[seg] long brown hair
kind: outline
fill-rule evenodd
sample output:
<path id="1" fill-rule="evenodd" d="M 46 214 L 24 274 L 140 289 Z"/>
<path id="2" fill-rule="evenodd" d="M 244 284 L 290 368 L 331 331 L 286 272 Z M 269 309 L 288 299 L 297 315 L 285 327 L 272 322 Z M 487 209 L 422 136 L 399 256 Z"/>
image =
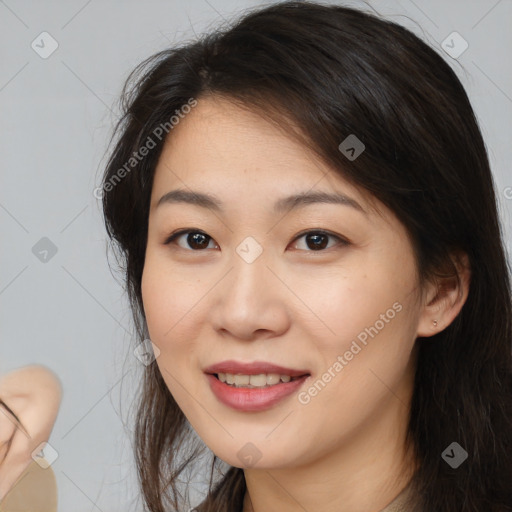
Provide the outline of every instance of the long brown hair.
<path id="1" fill-rule="evenodd" d="M 103 210 L 106 228 L 121 263 L 138 337 L 136 343 L 149 337 L 140 293 L 147 235 L 149 203 L 154 172 L 165 138 L 154 138 L 154 129 L 168 122 L 172 115 L 191 99 L 217 93 L 245 105 L 278 123 L 309 147 L 344 178 L 373 194 L 397 216 L 410 233 L 422 282 L 437 275 L 451 265 L 450 253 L 461 250 L 468 255 L 473 275 L 467 301 L 451 325 L 424 343 L 418 337 L 419 353 L 407 436 L 414 444 L 420 466 L 411 481 L 421 512 L 512 512 L 512 314 L 510 278 L 499 222 L 493 180 L 484 141 L 466 92 L 453 70 L 436 51 L 402 26 L 353 8 L 310 2 L 281 2 L 247 13 L 229 27 L 206 34 L 195 41 L 157 53 L 139 65 L 126 81 L 121 98 L 122 117 L 114 132 L 111 154 L 103 177 Z M 180 497 L 178 477 L 201 453 L 200 441 L 194 441 L 188 424 L 154 363 L 145 369 L 135 428 L 135 449 L 143 500 L 151 512 L 187 510 Z M 213 455 L 209 494 L 198 510 L 212 512 L 240 511 L 246 490 L 243 469 L 231 467 L 226 474 L 213 478 L 219 459 Z M 450 467 L 440 455 L 455 440 L 468 452 L 468 458 L 457 470 Z M 350 134 L 356 134 L 367 149 L 356 159 L 350 162 L 337 147 Z M 143 158 L 126 165 L 151 134 L 157 145 Z"/>

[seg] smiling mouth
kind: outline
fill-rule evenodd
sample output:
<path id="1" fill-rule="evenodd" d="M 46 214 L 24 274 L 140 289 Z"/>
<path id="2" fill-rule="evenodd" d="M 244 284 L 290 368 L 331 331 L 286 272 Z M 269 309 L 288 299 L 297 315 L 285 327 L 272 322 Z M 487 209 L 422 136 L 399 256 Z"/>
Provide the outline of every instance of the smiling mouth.
<path id="1" fill-rule="evenodd" d="M 273 373 L 267 374 L 246 375 L 242 374 L 216 373 L 212 375 L 215 377 L 221 382 L 235 388 L 262 389 L 278 385 L 299 380 L 309 375 L 308 373 L 300 376 L 292 376 L 284 374 L 277 374 Z"/>

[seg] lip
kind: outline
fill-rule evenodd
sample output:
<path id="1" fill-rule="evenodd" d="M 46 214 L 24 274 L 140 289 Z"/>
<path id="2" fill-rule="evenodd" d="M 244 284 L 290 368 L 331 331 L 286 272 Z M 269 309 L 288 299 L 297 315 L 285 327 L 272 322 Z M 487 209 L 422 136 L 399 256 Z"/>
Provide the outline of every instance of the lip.
<path id="1" fill-rule="evenodd" d="M 251 412 L 259 412 L 273 407 L 282 400 L 297 391 L 310 376 L 310 372 L 306 370 L 292 369 L 266 362 L 243 363 L 230 360 L 209 366 L 203 370 L 207 377 L 212 392 L 220 402 L 238 411 Z M 217 373 L 225 373 L 251 375 L 274 373 L 288 375 L 297 378 L 286 383 L 281 382 L 275 385 L 262 388 L 237 388 L 222 382 L 216 377 Z"/>
<path id="2" fill-rule="evenodd" d="M 275 373 L 282 375 L 289 375 L 292 377 L 298 377 L 311 373 L 305 369 L 292 369 L 266 362 L 258 361 L 249 363 L 245 363 L 232 360 L 229 360 L 214 364 L 203 369 L 204 373 L 211 374 L 226 373 L 248 375 L 253 375 Z"/>
<path id="3" fill-rule="evenodd" d="M 263 388 L 237 388 L 222 382 L 213 374 L 207 374 L 207 378 L 209 382 L 211 390 L 220 402 L 238 411 L 251 412 L 257 412 L 269 409 L 285 398 L 298 390 L 310 375 L 305 375 L 295 380 L 286 383 L 282 383 Z"/>

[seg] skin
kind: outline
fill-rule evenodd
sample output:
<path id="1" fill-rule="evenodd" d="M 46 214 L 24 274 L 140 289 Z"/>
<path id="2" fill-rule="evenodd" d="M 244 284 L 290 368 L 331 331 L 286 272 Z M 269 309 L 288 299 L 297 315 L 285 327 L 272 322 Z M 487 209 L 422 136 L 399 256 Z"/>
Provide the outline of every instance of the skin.
<path id="1" fill-rule="evenodd" d="M 56 419 L 62 398 L 62 386 L 58 377 L 49 369 L 40 365 L 30 365 L 12 371 L 0 378 L 0 397 L 16 415 L 25 428 L 26 432 L 17 426 L 14 419 L 5 408 L 0 407 L 0 440 L 2 448 L 0 454 L 0 501 L 6 496 L 23 472 L 33 461 L 31 454 L 41 443 L 48 441 Z M 6 456 L 6 443 L 14 432 L 11 446 Z"/>
<path id="2" fill-rule="evenodd" d="M 223 98 L 201 98 L 197 106 L 170 132 L 155 173 L 148 224 L 148 238 L 142 284 L 143 302 L 151 340 L 161 350 L 156 362 L 170 391 L 194 429 L 218 457 L 235 467 L 243 467 L 247 485 L 243 511 L 326 511 L 376 512 L 390 503 L 409 482 L 415 462 L 413 452 L 405 448 L 404 441 L 416 361 L 416 337 L 430 337 L 448 326 L 466 301 L 469 284 L 469 269 L 460 265 L 461 287 L 449 280 L 420 287 L 411 243 L 403 226 L 390 211 L 341 177 L 273 124 Z M 351 346 L 352 341 L 397 302 L 403 307 L 308 404 L 302 404 L 295 393 L 264 412 L 239 412 L 217 401 L 203 372 L 204 367 L 228 359 L 249 362 L 261 359 L 291 368 L 308 369 L 311 375 L 298 392 L 306 390 Z M 271 210 L 277 198 L 308 190 L 339 191 L 356 200 L 368 214 L 342 204 L 312 204 L 277 216 Z M 156 205 L 161 196 L 177 188 L 215 194 L 224 203 L 225 213 L 185 203 Z M 206 248 L 189 246 L 186 233 L 169 245 L 163 243 L 172 231 L 186 228 L 207 233 Z M 249 235 L 262 246 L 263 253 L 250 265 L 236 253 L 236 247 Z M 306 229 L 324 229 L 349 241 L 346 246 L 334 238 L 323 239 L 326 248 L 315 250 L 314 242 L 297 234 Z M 261 452 L 261 458 L 249 467 L 236 454 L 250 441 Z"/>

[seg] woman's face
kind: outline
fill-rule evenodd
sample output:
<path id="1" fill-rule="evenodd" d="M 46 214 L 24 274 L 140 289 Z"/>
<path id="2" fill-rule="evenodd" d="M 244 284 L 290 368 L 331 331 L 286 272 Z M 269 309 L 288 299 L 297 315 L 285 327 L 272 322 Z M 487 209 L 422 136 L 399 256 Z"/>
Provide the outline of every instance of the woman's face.
<path id="1" fill-rule="evenodd" d="M 263 119 L 219 98 L 204 99 L 171 130 L 156 170 L 151 199 L 148 238 L 142 284 L 143 302 L 151 340 L 161 350 L 156 362 L 173 397 L 197 433 L 217 456 L 235 467 L 289 467 L 308 463 L 328 454 L 341 453 L 358 435 L 373 439 L 370 450 L 405 428 L 408 401 L 411 397 L 415 363 L 414 344 L 422 318 L 420 294 L 412 247 L 402 224 L 380 203 L 381 216 L 369 207 L 368 197 L 317 160 L 310 152 Z M 205 372 L 210 366 L 227 361 L 243 363 L 263 362 L 286 370 L 253 366 L 252 371 L 233 367 L 209 370 L 215 373 L 241 373 L 236 383 L 270 387 L 236 388 Z M 283 202 L 289 195 L 310 194 L 339 194 L 349 198 L 339 202 L 298 201 Z M 213 195 L 220 206 L 189 201 L 191 193 Z M 287 381 L 292 371 L 309 375 L 286 383 L 274 375 L 251 378 L 247 374 L 282 374 Z M 191 230 L 166 244 L 171 232 Z M 161 201 L 165 195 L 178 190 L 185 194 Z"/>

